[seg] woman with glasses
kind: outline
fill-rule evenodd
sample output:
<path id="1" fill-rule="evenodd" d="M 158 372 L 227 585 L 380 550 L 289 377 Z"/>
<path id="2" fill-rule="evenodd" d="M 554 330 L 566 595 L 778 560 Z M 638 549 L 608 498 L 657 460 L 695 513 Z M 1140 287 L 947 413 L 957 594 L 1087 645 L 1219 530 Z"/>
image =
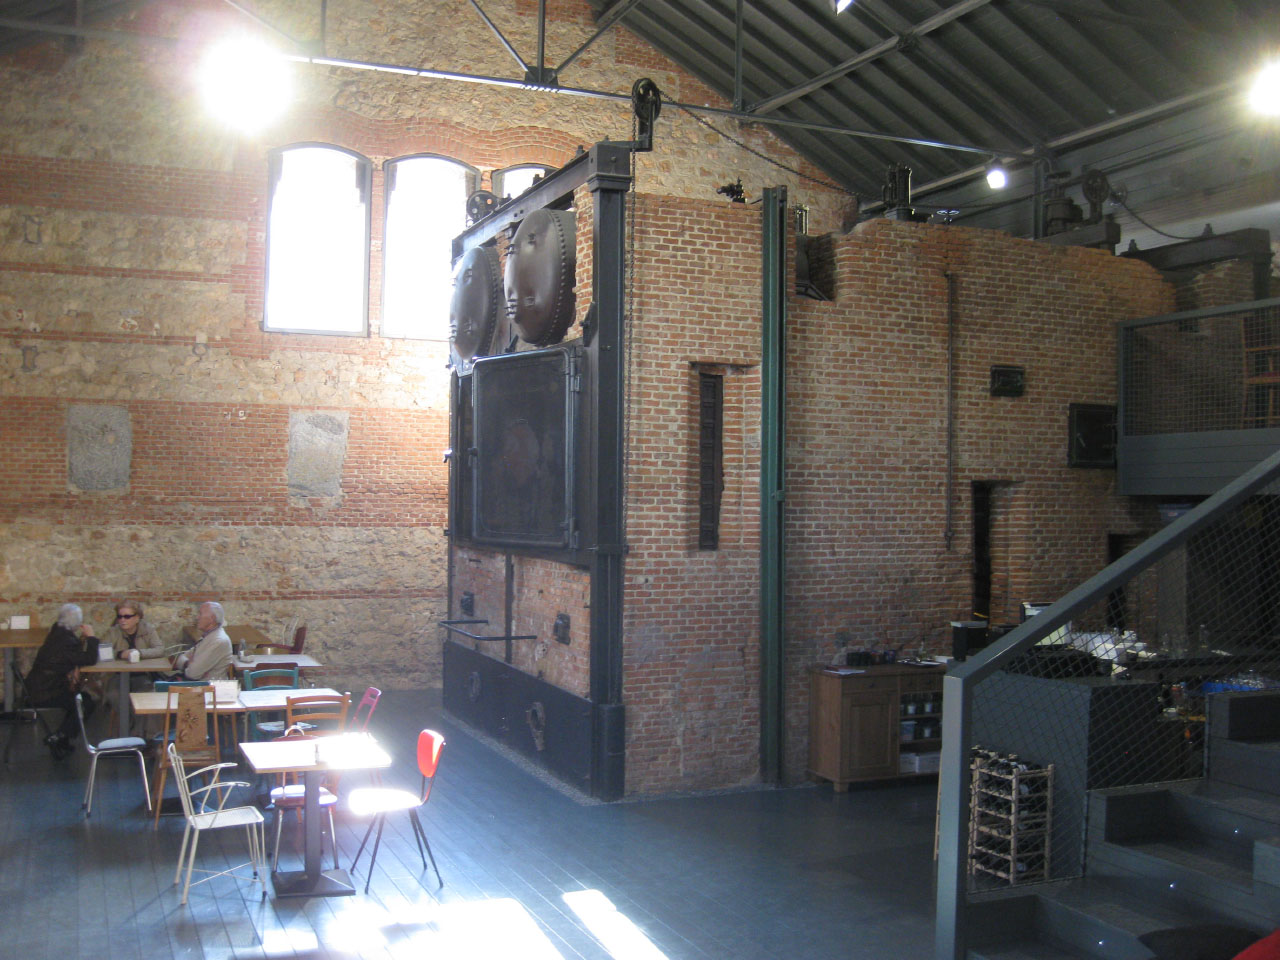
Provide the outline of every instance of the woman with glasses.
<path id="1" fill-rule="evenodd" d="M 144 618 L 142 605 L 134 600 L 125 600 L 116 605 L 116 621 L 104 634 L 102 642 L 111 644 L 115 658 L 126 658 L 130 649 L 138 649 L 140 659 L 156 658 L 164 655 L 165 649 L 151 623 Z"/>

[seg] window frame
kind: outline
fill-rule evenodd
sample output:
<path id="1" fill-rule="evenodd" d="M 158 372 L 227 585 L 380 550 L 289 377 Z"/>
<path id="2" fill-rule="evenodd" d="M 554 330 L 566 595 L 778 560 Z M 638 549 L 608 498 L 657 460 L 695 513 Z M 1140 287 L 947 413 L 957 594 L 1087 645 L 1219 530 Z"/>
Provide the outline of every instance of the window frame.
<path id="1" fill-rule="evenodd" d="M 299 141 L 268 150 L 268 176 L 264 233 L 262 331 L 268 333 L 352 337 L 369 337 L 369 324 L 370 256 L 372 221 L 372 183 L 373 161 L 359 152 L 340 145 L 319 141 Z M 362 172 L 358 186 L 363 194 L 365 208 L 361 287 L 362 313 L 360 330 L 333 330 L 271 325 L 269 321 L 272 208 L 276 190 L 283 172 L 283 157 L 291 151 L 308 148 L 318 148 L 343 153 L 354 159 L 357 164 L 357 170 Z"/>
<path id="2" fill-rule="evenodd" d="M 446 328 L 445 336 L 424 336 L 411 333 L 386 333 L 386 316 L 389 242 L 388 231 L 396 165 L 407 160 L 424 159 L 442 160 L 460 167 L 463 171 L 465 188 L 464 207 L 467 199 L 478 190 L 481 180 L 481 171 L 472 165 L 453 157 L 433 152 L 420 152 L 385 159 L 381 165 L 383 180 L 383 195 L 381 251 L 379 337 L 391 340 L 417 340 L 431 342 L 449 342 L 451 338 Z M 450 266 L 451 272 L 454 265 L 451 259 Z M 461 229 L 466 226 L 465 219 Z"/>
<path id="3" fill-rule="evenodd" d="M 546 164 L 522 161 L 500 169 L 493 170 L 490 177 L 493 187 L 493 192 L 501 200 L 506 198 L 505 187 L 503 181 L 510 172 L 521 169 L 534 168 L 539 169 L 544 177 L 558 168 Z"/>

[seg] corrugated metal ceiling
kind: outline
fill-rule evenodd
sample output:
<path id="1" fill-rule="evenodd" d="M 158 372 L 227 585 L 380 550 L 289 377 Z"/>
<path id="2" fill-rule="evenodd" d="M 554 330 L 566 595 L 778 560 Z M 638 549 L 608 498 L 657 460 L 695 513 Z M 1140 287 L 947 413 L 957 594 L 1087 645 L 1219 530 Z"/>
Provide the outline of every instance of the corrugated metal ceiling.
<path id="1" fill-rule="evenodd" d="M 642 37 L 731 101 L 734 110 L 717 124 L 732 133 L 735 119 L 764 122 L 821 170 L 821 178 L 859 196 L 864 210 L 877 210 L 888 167 L 901 163 L 911 167 L 918 210 L 953 209 L 953 220 L 1029 234 L 1037 229 L 1035 211 L 1050 173 L 1077 179 L 1088 167 L 1104 170 L 1127 203 L 1111 205 L 1130 234 L 1153 221 L 1175 231 L 1195 221 L 1219 218 L 1223 227 L 1257 225 L 1280 229 L 1280 120 L 1248 117 L 1238 106 L 1249 71 L 1280 50 L 1280 17 L 1272 0 L 858 0 L 838 15 L 829 0 L 586 0 L 602 23 L 611 21 Z M 0 0 L 0 51 L 46 37 L 21 28 L 39 22 L 72 34 L 93 35 L 93 25 L 140 5 L 136 0 L 79 0 L 78 5 L 37 0 Z M 1011 189 L 997 198 L 981 180 L 982 167 L 993 158 L 1015 161 Z M 483 10 L 484 0 L 438 0 Z M 475 30 L 490 29 L 477 14 Z"/>

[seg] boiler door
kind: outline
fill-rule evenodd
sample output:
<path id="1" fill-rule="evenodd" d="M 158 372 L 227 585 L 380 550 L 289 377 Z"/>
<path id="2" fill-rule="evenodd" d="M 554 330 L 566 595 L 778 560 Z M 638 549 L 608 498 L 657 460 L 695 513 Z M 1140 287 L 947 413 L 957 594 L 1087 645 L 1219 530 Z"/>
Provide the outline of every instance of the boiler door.
<path id="1" fill-rule="evenodd" d="M 501 287 L 498 254 L 492 246 L 479 246 L 471 249 L 462 257 L 455 272 L 453 293 L 450 310 L 450 322 L 452 334 L 451 350 L 455 366 L 464 366 L 470 360 L 488 353 L 496 325 L 501 295 Z"/>
<path id="2" fill-rule="evenodd" d="M 505 272 L 505 292 L 509 317 L 521 339 L 534 346 L 547 346 L 561 341 L 574 319 L 574 293 L 576 264 L 575 221 L 573 212 L 539 209 L 523 220 L 508 248 Z"/>

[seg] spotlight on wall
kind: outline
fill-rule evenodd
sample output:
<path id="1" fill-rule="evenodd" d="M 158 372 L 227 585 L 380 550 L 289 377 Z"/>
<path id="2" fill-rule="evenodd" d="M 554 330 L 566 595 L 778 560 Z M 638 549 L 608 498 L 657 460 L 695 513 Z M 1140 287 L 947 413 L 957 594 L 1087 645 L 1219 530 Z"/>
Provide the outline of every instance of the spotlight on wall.
<path id="1" fill-rule="evenodd" d="M 1248 98 L 1251 108 L 1258 113 L 1268 116 L 1280 116 L 1280 60 L 1265 65 L 1256 75 L 1250 89 Z"/>
<path id="2" fill-rule="evenodd" d="M 1008 180 L 1007 171 L 999 162 L 989 164 L 986 170 L 986 181 L 990 189 L 995 190 L 999 190 L 1003 189 L 1007 186 Z"/>
<path id="3" fill-rule="evenodd" d="M 198 77 L 200 90 L 207 109 L 219 120 L 245 133 L 253 133 L 263 128 L 286 109 L 292 95 L 289 63 L 278 52 L 262 41 L 248 36 L 240 36 L 223 40 L 209 49 L 200 64 Z"/>

